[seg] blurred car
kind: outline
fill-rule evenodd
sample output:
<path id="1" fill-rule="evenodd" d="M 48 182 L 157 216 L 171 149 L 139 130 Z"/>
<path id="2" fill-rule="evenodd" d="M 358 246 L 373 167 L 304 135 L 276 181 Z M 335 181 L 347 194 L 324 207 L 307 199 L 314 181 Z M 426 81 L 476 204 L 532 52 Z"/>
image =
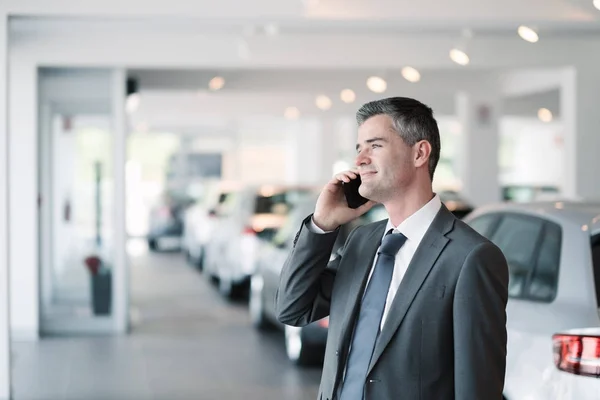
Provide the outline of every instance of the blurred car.
<path id="1" fill-rule="evenodd" d="M 557 368 L 553 381 L 557 398 L 568 400 L 585 400 L 600 399 L 600 328 L 590 328 L 588 329 L 577 329 L 566 331 L 553 335 L 553 349 L 554 361 Z M 597 250 L 597 257 L 600 257 L 600 251 Z"/>
<path id="2" fill-rule="evenodd" d="M 294 238 L 304 219 L 314 211 L 316 196 L 300 204 L 292 211 L 281 229 L 275 236 L 272 241 L 262 243 L 259 257 L 257 261 L 257 269 L 251 280 L 249 309 L 254 326 L 259 329 L 264 329 L 274 326 L 284 330 L 286 351 L 288 358 L 294 363 L 300 365 L 311 365 L 322 361 L 327 337 L 328 323 L 328 317 L 304 327 L 294 327 L 281 324 L 277 320 L 275 310 L 275 296 L 278 286 L 282 267 L 292 247 Z M 358 219 L 341 227 L 333 249 L 332 255 L 342 247 L 351 231 L 357 226 L 389 218 L 382 205 L 377 205 Z"/>
<path id="3" fill-rule="evenodd" d="M 501 249 L 507 259 L 509 268 L 509 298 L 507 309 L 508 350 L 506 371 L 505 398 L 509 400 L 520 399 L 540 400 L 557 399 L 598 399 L 598 380 L 582 377 L 582 369 L 572 368 L 570 372 L 556 370 L 552 351 L 553 345 L 552 334 L 582 327 L 600 328 L 599 306 L 600 298 L 600 204 L 554 202 L 525 204 L 509 203 L 478 208 L 464 220 L 481 234 L 487 237 Z M 579 362 L 579 367 L 598 367 L 600 351 L 599 345 L 589 354 L 591 359 L 584 359 L 580 356 L 569 359 L 576 351 L 578 345 L 576 340 L 562 339 L 562 354 L 568 359 L 562 365 L 568 370 Z"/>
<path id="4" fill-rule="evenodd" d="M 191 265 L 195 266 L 201 270 L 203 267 L 206 250 L 206 246 L 218 225 L 218 218 L 219 210 L 229 197 L 237 190 L 239 190 L 239 184 L 232 182 L 218 182 L 213 184 L 207 184 L 206 191 L 202 198 L 187 209 L 183 217 L 184 224 L 182 243 L 182 249 L 185 253 L 188 261 Z"/>
<path id="5" fill-rule="evenodd" d="M 504 201 L 519 202 L 550 201 L 557 200 L 560 195 L 560 191 L 557 187 L 548 185 L 545 186 L 541 185 L 520 185 L 514 184 L 512 185 L 506 185 L 502 187 L 502 197 Z"/>
<path id="6" fill-rule="evenodd" d="M 156 251 L 166 247 L 172 248 L 175 247 L 179 248 L 181 244 L 181 239 L 183 232 L 183 213 L 195 200 L 187 195 L 182 193 L 172 192 L 167 192 L 163 194 L 158 205 L 152 208 L 150 214 L 150 228 L 147 237 L 147 242 L 150 249 Z"/>
<path id="7" fill-rule="evenodd" d="M 473 211 L 474 207 L 470 204 L 458 193 L 454 191 L 447 190 L 438 192 L 440 199 L 445 205 L 457 218 L 461 219 Z"/>
<path id="8" fill-rule="evenodd" d="M 301 200 L 315 193 L 315 188 L 307 187 L 280 185 L 261 185 L 248 187 L 231 193 L 219 209 L 217 213 L 216 227 L 213 231 L 210 239 L 206 246 L 206 256 L 204 268 L 206 275 L 218 281 L 220 291 L 225 297 L 232 298 L 244 293 L 249 286 L 250 278 L 255 270 L 258 247 L 262 240 L 270 240 L 283 224 L 289 211 Z"/>

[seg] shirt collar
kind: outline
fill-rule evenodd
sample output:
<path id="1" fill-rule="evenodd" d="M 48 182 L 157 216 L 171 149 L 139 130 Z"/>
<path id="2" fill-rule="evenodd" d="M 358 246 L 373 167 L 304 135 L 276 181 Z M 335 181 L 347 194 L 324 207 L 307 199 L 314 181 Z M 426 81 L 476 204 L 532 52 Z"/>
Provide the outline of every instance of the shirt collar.
<path id="1" fill-rule="evenodd" d="M 385 233 L 392 229 L 403 234 L 408 240 L 413 241 L 413 240 L 420 241 L 424 236 L 439 211 L 441 207 L 441 202 L 439 195 L 435 194 L 435 196 L 425 205 L 402 222 L 398 227 L 394 227 L 389 218 L 386 226 Z"/>

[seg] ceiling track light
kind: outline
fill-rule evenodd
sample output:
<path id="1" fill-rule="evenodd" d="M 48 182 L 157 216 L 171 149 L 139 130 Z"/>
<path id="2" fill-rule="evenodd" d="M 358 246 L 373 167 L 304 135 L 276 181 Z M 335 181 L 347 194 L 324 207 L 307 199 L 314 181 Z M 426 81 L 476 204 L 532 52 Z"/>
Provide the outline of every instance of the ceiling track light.
<path id="1" fill-rule="evenodd" d="M 534 43 L 538 42 L 539 38 L 539 36 L 537 32 L 533 28 L 523 25 L 522 25 L 518 27 L 517 32 L 520 37 L 524 40 L 530 43 Z"/>
<path id="2" fill-rule="evenodd" d="M 353 103 L 356 99 L 356 95 L 354 91 L 350 89 L 345 89 L 341 91 L 340 95 L 340 99 L 345 103 L 350 104 L 348 103 Z"/>
<path id="3" fill-rule="evenodd" d="M 284 117 L 289 120 L 297 120 L 300 116 L 300 112 L 298 108 L 296 107 L 287 107 L 284 112 Z"/>
<path id="4" fill-rule="evenodd" d="M 421 76 L 420 72 L 416 69 L 412 67 L 408 66 L 402 68 L 401 73 L 404 78 L 405 79 L 410 82 L 413 83 L 419 82 L 421 78 Z"/>
<path id="5" fill-rule="evenodd" d="M 382 77 L 376 76 L 372 76 L 367 79 L 367 86 L 372 92 L 377 93 L 384 93 L 387 89 L 387 82 Z"/>
<path id="6" fill-rule="evenodd" d="M 458 48 L 454 48 L 450 50 L 449 55 L 450 59 L 454 62 L 459 65 L 464 66 L 468 65 L 470 62 L 470 58 L 466 52 Z"/>
<path id="7" fill-rule="evenodd" d="M 329 110 L 332 106 L 332 101 L 328 96 L 324 95 L 320 95 L 316 97 L 315 103 L 318 108 L 323 111 Z"/>
<path id="8" fill-rule="evenodd" d="M 472 30 L 468 28 L 464 28 L 461 32 L 461 38 L 457 45 L 450 50 L 449 55 L 450 59 L 457 64 L 463 66 L 467 66 L 470 62 L 470 58 L 467 52 L 468 44 L 473 38 L 474 34 Z"/>
<path id="9" fill-rule="evenodd" d="M 217 91 L 223 88 L 225 84 L 225 79 L 221 76 L 217 75 L 210 80 L 208 86 L 211 91 Z"/>

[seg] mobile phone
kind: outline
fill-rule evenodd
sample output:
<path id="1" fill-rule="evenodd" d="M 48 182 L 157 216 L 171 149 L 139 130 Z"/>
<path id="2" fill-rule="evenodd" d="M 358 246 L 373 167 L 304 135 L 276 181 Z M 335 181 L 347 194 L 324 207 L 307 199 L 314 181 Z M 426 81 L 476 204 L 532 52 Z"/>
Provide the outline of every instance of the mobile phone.
<path id="1" fill-rule="evenodd" d="M 356 178 L 347 183 L 342 181 L 342 185 L 348 206 L 353 209 L 355 209 L 366 203 L 368 200 L 359 194 L 359 188 L 362 182 L 359 174 Z"/>

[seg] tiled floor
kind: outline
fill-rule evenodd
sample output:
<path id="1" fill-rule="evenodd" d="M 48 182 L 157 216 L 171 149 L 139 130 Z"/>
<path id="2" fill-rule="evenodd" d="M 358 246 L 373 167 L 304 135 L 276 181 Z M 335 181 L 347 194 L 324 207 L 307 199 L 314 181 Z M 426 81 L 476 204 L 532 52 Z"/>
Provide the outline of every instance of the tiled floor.
<path id="1" fill-rule="evenodd" d="M 91 337 L 69 338 L 46 338 L 36 343 L 13 343 L 13 392 L 15 400 L 143 400 L 235 399 L 252 400 L 284 399 L 295 400 L 316 399 L 320 369 L 298 369 L 286 361 L 282 336 L 277 332 L 262 335 L 251 327 L 246 306 L 241 304 L 229 304 L 218 296 L 215 289 L 198 273 L 187 266 L 180 254 L 153 254 L 143 253 L 132 258 L 132 301 L 139 317 L 131 335 L 117 338 Z"/>

